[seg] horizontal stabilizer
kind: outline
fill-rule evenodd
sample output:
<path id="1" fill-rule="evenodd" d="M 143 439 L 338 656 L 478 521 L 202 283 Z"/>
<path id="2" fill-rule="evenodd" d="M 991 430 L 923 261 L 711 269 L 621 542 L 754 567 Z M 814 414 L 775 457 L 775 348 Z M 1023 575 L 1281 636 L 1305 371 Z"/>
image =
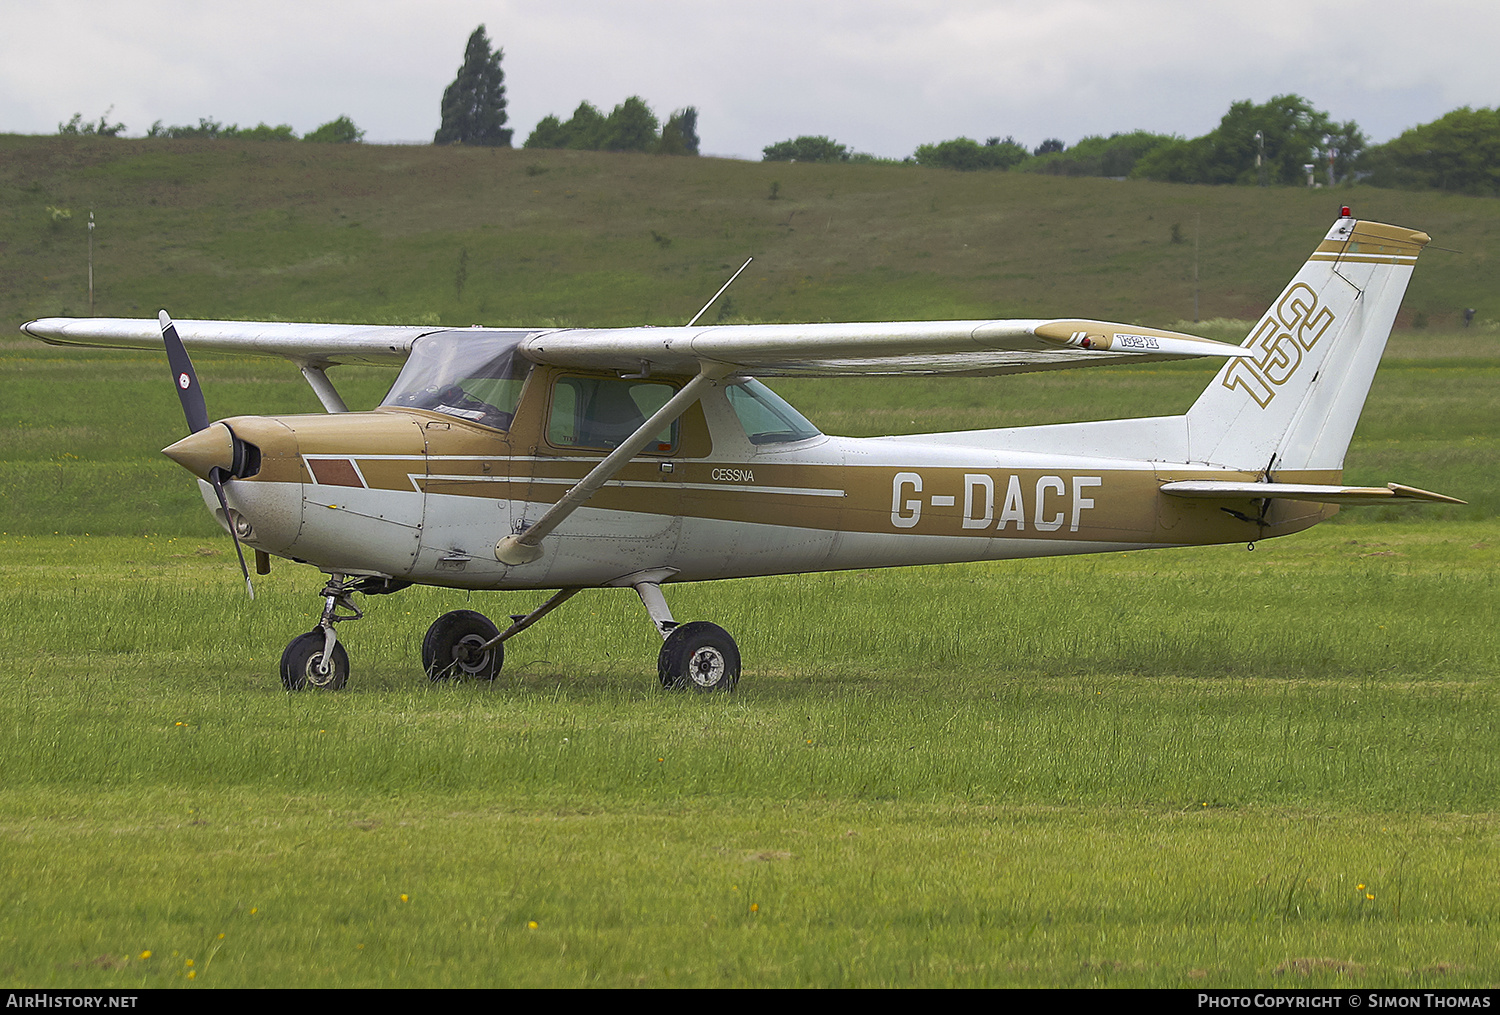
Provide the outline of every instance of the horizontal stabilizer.
<path id="1" fill-rule="evenodd" d="M 1165 484 L 1160 488 L 1163 493 L 1183 498 L 1241 500 L 1283 499 L 1345 505 L 1377 504 L 1409 500 L 1457 504 L 1464 504 L 1468 502 L 1444 495 L 1389 482 L 1385 487 L 1350 487 L 1310 484 L 1210 481 L 1179 481 Z"/>

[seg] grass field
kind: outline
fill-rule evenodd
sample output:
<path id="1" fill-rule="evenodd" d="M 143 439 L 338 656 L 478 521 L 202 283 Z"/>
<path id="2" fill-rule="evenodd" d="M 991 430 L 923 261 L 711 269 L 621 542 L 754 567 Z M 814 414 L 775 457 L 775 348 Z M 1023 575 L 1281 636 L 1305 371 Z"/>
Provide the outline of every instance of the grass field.
<path id="1" fill-rule="evenodd" d="M 286 696 L 274 679 L 279 646 L 313 621 L 315 575 L 281 568 L 245 601 L 224 548 L 183 539 L 26 537 L 5 542 L 0 570 L 3 653 L 0 964 L 11 984 L 205 985 L 1470 985 L 1494 983 L 1500 856 L 1495 542 L 1492 525 L 1454 522 L 1333 527 L 1245 552 L 1228 548 L 735 582 L 675 590 L 678 615 L 718 618 L 740 635 L 749 671 L 734 698 L 675 697 L 653 688 L 654 635 L 627 591 L 595 591 L 515 642 L 496 686 L 429 687 L 415 663 L 415 645 L 431 617 L 466 597 L 421 589 L 375 603 L 365 622 L 346 630 L 356 677 L 347 694 Z M 497 615 L 535 596 L 474 596 Z"/>
<path id="2" fill-rule="evenodd" d="M 674 696 L 655 688 L 656 634 L 630 591 L 590 591 L 514 641 L 495 685 L 429 686 L 415 647 L 436 614 L 467 605 L 500 618 L 541 597 L 415 589 L 366 601 L 367 619 L 342 628 L 354 666 L 347 693 L 286 695 L 275 676 L 281 647 L 315 622 L 321 574 L 281 561 L 247 601 L 228 541 L 210 522 L 190 478 L 154 452 L 183 430 L 162 357 L 52 348 L 0 339 L 0 977 L 13 986 L 1492 986 L 1500 977 L 1500 662 L 1499 332 L 1429 329 L 1396 333 L 1349 454 L 1350 482 L 1401 481 L 1465 498 L 1470 506 L 1346 511 L 1312 532 L 1256 545 L 736 581 L 668 590 L 677 616 L 718 620 L 741 642 L 747 674 L 733 697 Z M 111 248 L 136 274 L 113 281 L 101 313 L 143 313 L 181 301 L 189 315 L 465 320 L 468 311 L 622 324 L 690 315 L 734 243 L 757 235 L 808 278 L 794 286 L 782 265 L 735 303 L 744 316 L 921 316 L 995 310 L 982 277 L 1031 258 L 1017 290 L 1058 266 L 1077 266 L 1044 300 L 1103 294 L 1086 312 L 1173 324 L 1185 315 L 1161 260 L 1171 201 L 1203 202 L 1253 282 L 1212 312 L 1230 318 L 1286 280 L 1327 223 L 1327 196 L 940 174 L 851 166 L 830 191 L 815 167 L 775 167 L 783 198 L 767 202 L 759 165 L 554 154 L 362 150 L 303 161 L 265 146 L 152 149 L 0 138 L 0 187 L 45 202 L 106 198 L 176 237 Z M 924 431 L 1182 411 L 1210 378 L 1203 365 L 1184 365 L 981 380 L 796 382 L 776 386 L 827 431 L 852 434 Z M 4 314 L 78 311 L 76 277 L 53 277 L 69 238 L 15 212 L 0 228 Z M 213 416 L 315 410 L 313 396 L 285 364 L 205 356 L 199 364 Z M 1493 202 L 1374 193 L 1405 225 L 1467 229 L 1472 259 L 1487 249 Z M 987 200 L 1052 238 L 1018 252 L 992 241 L 983 267 L 964 268 L 965 203 Z M 1160 250 L 1079 240 L 1078 210 L 1120 224 L 1155 215 Z M 1460 287 L 1430 253 L 1416 273 L 1436 324 Z M 452 222 L 474 207 L 470 286 L 455 300 Z M 343 369 L 334 378 L 354 406 L 378 401 L 391 373 Z M 839 209 L 818 241 L 802 216 Z M 1277 237 L 1273 252 L 1247 230 L 1257 215 Z M 669 205 L 655 196 L 663 178 L 689 195 Z M 862 234 L 890 241 L 884 264 Z"/>

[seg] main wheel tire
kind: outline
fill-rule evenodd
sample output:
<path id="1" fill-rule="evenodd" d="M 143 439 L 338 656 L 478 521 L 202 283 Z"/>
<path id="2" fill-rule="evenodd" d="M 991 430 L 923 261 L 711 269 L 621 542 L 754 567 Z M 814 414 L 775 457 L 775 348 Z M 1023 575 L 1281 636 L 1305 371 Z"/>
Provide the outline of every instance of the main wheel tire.
<path id="1" fill-rule="evenodd" d="M 493 681 L 503 666 L 503 643 L 484 649 L 479 648 L 499 633 L 498 628 L 484 615 L 472 610 L 458 610 L 445 614 L 432 624 L 423 639 L 421 654 L 424 670 L 433 682 L 452 679 L 473 679 Z"/>
<path id="2" fill-rule="evenodd" d="M 664 642 L 658 658 L 659 678 L 664 687 L 675 690 L 695 690 L 700 692 L 733 691 L 740 677 L 741 659 L 737 644 L 724 629 L 712 623 L 699 621 L 678 625 Z"/>
<path id="3" fill-rule="evenodd" d="M 325 632 L 320 628 L 294 638 L 286 648 L 280 661 L 280 671 L 284 686 L 291 692 L 311 688 L 322 690 L 340 690 L 346 686 L 350 670 L 348 655 L 342 644 L 336 642 L 332 651 L 329 672 L 325 674 L 320 671 L 325 645 Z"/>

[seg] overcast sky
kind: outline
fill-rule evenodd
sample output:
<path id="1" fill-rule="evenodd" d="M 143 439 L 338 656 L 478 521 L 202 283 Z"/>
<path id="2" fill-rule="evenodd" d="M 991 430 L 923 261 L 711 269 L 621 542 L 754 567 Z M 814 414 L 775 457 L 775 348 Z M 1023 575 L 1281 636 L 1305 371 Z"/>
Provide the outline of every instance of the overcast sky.
<path id="1" fill-rule="evenodd" d="M 155 121 L 191 125 L 206 116 L 243 126 L 290 123 L 300 134 L 345 113 L 375 141 L 430 141 L 438 125 L 441 93 L 456 74 L 469 33 L 482 22 L 503 52 L 511 122 L 518 147 L 542 115 L 566 116 L 585 98 L 604 110 L 637 93 L 662 117 L 683 106 L 696 105 L 704 153 L 758 159 L 764 145 L 802 134 L 826 134 L 858 151 L 903 158 L 923 143 L 957 137 L 1011 136 L 1031 148 L 1053 136 L 1073 145 L 1082 136 L 1140 129 L 1195 137 L 1213 128 L 1232 101 L 1297 92 L 1338 120 L 1354 119 L 1375 142 L 1458 107 L 1500 105 L 1500 4 L 1463 0 L 1263 0 L 1257 3 L 1102 0 L 638 0 L 259 0 L 235 5 L 178 0 L 0 0 L 0 132 L 51 133 L 76 111 L 95 121 L 107 108 L 138 137 Z"/>

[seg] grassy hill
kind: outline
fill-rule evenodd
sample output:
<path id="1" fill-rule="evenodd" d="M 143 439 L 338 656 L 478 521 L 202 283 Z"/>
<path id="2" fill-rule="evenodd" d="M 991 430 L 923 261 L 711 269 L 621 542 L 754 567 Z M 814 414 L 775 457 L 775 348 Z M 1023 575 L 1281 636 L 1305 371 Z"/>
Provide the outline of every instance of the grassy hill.
<path id="1" fill-rule="evenodd" d="M 1500 245 L 1500 201 L 1362 188 L 1329 191 L 1209 187 L 860 165 L 772 164 L 590 152 L 0 136 L 0 325 L 48 315 L 88 315 L 86 215 L 95 211 L 95 312 L 101 316 L 149 315 L 164 305 L 176 316 L 504 324 L 562 323 L 600 325 L 683 323 L 747 255 L 758 261 L 729 294 L 728 318 L 775 321 L 1078 315 L 1162 325 L 1193 319 L 1194 235 L 1198 235 L 1201 318 L 1252 318 L 1276 294 L 1345 202 L 1359 215 L 1424 229 L 1444 248 L 1423 258 L 1400 325 L 1453 326 L 1466 306 L 1478 308 L 1479 323 L 1500 321 L 1492 264 Z M 55 222 L 48 208 L 68 209 L 72 218 Z"/>

